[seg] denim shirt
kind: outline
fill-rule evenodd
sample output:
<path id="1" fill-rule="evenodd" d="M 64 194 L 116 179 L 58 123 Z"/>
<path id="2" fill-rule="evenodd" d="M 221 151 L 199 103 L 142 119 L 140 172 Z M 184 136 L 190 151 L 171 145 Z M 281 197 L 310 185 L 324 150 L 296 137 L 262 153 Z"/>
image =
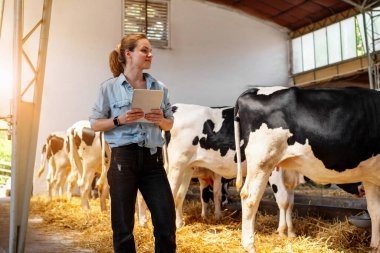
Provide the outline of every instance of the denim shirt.
<path id="1" fill-rule="evenodd" d="M 102 83 L 100 89 L 96 102 L 92 109 L 92 114 L 89 118 L 91 125 L 93 125 L 96 119 L 113 118 L 127 112 L 131 107 L 132 98 L 134 89 L 127 81 L 123 73 L 117 77 L 109 79 Z M 160 127 L 151 123 L 142 123 L 137 123 L 125 124 L 107 131 L 105 133 L 105 139 L 111 147 L 117 147 L 135 143 L 142 147 L 150 148 L 151 155 L 157 152 L 157 147 L 162 147 L 165 142 L 164 138 L 162 136 Z M 150 75 L 144 72 L 143 74 L 146 81 L 147 90 L 163 90 L 164 92 L 163 100 L 161 106 L 165 118 L 173 119 L 173 115 L 167 87 L 163 83 L 156 80 Z"/>

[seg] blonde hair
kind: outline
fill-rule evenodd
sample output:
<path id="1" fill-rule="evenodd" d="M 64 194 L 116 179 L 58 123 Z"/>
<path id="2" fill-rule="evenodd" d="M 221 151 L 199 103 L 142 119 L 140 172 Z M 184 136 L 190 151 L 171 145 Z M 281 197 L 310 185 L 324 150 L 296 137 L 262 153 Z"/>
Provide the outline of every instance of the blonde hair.
<path id="1" fill-rule="evenodd" d="M 116 77 L 123 73 L 126 65 L 125 51 L 127 50 L 132 51 L 136 48 L 137 44 L 138 41 L 142 39 L 147 39 L 147 37 L 145 33 L 139 32 L 135 32 L 137 33 L 132 33 L 127 35 L 122 38 L 120 44 L 110 53 L 109 58 L 109 63 L 110 69 L 114 77 Z"/>

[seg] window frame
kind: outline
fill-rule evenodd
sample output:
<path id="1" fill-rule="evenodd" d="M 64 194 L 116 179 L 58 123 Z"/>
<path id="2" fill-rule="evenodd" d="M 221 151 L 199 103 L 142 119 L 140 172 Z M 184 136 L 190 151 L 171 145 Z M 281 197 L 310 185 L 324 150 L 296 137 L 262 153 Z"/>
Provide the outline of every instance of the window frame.
<path id="1" fill-rule="evenodd" d="M 327 56 L 327 63 L 322 65 L 316 64 L 316 57 L 314 57 L 314 68 L 309 68 L 305 69 L 305 62 L 303 61 L 297 63 L 293 62 L 296 60 L 294 56 L 296 53 L 294 48 L 292 46 L 291 53 L 292 54 L 291 61 L 292 59 L 291 66 L 292 66 L 291 73 L 292 76 L 299 75 L 308 72 L 323 68 L 363 56 L 366 52 L 366 46 L 365 48 L 364 38 L 360 32 L 361 24 L 362 14 L 357 14 L 326 26 L 314 31 L 292 38 L 290 45 L 293 45 L 293 41 L 297 39 L 301 39 L 301 44 L 303 44 L 303 37 L 312 35 L 314 38 L 316 32 L 323 30 L 326 32 L 326 38 L 327 46 L 326 50 Z M 349 19 L 354 19 L 354 25 L 353 30 L 355 33 L 355 54 L 349 57 L 345 57 L 343 50 L 344 50 L 342 30 L 343 23 L 348 22 Z M 335 27 L 339 28 L 339 33 L 338 35 L 334 33 L 334 36 L 339 36 L 339 50 L 340 56 L 334 57 L 332 51 L 336 52 L 336 50 L 330 50 L 337 45 L 330 44 L 330 36 L 332 29 L 335 29 Z M 317 53 L 315 38 L 313 43 L 314 47 L 313 50 L 315 55 Z M 299 65 L 300 63 L 301 67 L 297 69 L 294 69 L 293 66 Z M 366 14 L 367 22 L 372 22 L 372 20 L 368 19 L 367 12 Z M 369 41 L 371 41 L 370 34 L 366 34 Z M 302 50 L 300 53 L 302 58 L 304 57 L 304 53 Z M 372 52 L 372 46 L 369 42 L 370 52 Z M 359 30 L 359 35 L 356 30 L 357 26 Z M 363 53 L 359 48 L 364 48 Z M 357 37 L 360 36 L 360 38 Z"/>
<path id="2" fill-rule="evenodd" d="M 171 12 L 170 6 L 171 0 L 122 0 L 122 35 L 124 36 L 130 33 L 137 32 L 142 32 L 146 33 L 151 44 L 153 48 L 158 48 L 167 49 L 171 48 L 171 30 L 170 24 Z M 137 16 L 136 20 L 137 19 L 145 19 L 140 23 L 135 22 L 136 29 L 128 31 L 127 24 L 127 10 L 128 4 L 137 4 L 135 5 L 143 4 L 148 7 L 148 8 L 142 11 L 143 15 Z M 164 23 L 164 28 L 161 32 L 166 35 L 161 39 L 155 39 L 153 36 L 160 33 L 153 33 L 151 28 L 155 26 L 150 25 L 150 21 L 155 20 L 156 26 L 160 21 Z M 157 7 L 152 9 L 157 11 L 159 16 L 162 10 L 166 8 L 166 14 L 165 12 L 162 19 L 156 16 L 150 19 L 149 17 L 149 6 L 150 5 L 151 9 L 153 4 L 153 6 Z"/>

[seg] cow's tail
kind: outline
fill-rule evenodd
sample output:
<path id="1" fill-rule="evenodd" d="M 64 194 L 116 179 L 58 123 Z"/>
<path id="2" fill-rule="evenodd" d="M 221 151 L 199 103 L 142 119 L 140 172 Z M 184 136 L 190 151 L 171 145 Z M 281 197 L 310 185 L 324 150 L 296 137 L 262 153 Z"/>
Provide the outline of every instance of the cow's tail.
<path id="1" fill-rule="evenodd" d="M 234 127 L 235 145 L 236 149 L 237 169 L 236 188 L 239 192 L 240 188 L 241 190 L 243 178 L 242 177 L 241 156 L 240 139 L 240 125 L 239 110 L 238 103 L 236 103 L 234 110 Z"/>
<path id="2" fill-rule="evenodd" d="M 78 182 L 78 186 L 81 187 L 83 183 L 83 165 L 79 156 L 78 149 L 79 148 L 75 146 L 74 139 L 77 132 L 75 128 L 72 128 L 69 134 L 70 153 L 69 154 L 70 161 L 72 168 L 73 169 L 77 171 L 79 176 Z"/>
<path id="3" fill-rule="evenodd" d="M 47 160 L 47 151 L 49 146 L 50 146 L 48 142 L 44 144 L 42 149 L 41 156 L 41 166 L 38 172 L 37 176 L 40 177 L 43 173 L 45 169 Z M 50 151 L 50 148 L 49 149 Z"/>

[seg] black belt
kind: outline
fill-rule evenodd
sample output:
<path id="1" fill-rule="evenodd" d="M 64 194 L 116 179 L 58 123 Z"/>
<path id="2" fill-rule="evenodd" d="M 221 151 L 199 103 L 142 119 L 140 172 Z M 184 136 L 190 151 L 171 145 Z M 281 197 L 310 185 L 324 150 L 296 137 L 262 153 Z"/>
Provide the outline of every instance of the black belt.
<path id="1" fill-rule="evenodd" d="M 116 147 L 112 148 L 112 150 L 134 150 L 145 149 L 145 147 L 142 147 L 140 146 L 136 143 L 132 143 L 132 144 Z"/>
<path id="2" fill-rule="evenodd" d="M 112 150 L 142 150 L 147 149 L 145 150 L 150 150 L 150 148 L 144 147 L 139 146 L 137 143 L 132 143 L 132 144 L 116 147 L 112 148 Z M 157 151 L 160 152 L 161 152 L 162 148 L 161 147 L 157 147 Z"/>

